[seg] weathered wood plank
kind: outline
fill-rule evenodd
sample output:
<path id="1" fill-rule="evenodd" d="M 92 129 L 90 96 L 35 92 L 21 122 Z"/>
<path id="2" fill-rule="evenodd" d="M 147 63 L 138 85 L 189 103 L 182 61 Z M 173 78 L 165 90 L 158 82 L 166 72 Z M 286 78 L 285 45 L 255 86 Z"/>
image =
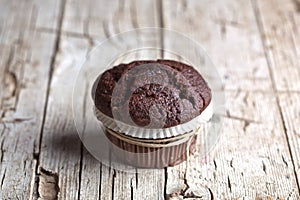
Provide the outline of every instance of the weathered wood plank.
<path id="1" fill-rule="evenodd" d="M 193 1 L 163 1 L 163 13 L 158 13 L 160 1 L 93 1 L 83 2 L 75 0 L 67 2 L 58 53 L 56 57 L 42 140 L 40 159 L 36 159 L 39 152 L 39 135 L 42 124 L 45 100 L 52 56 L 55 49 L 56 32 L 60 31 L 59 16 L 61 1 L 57 0 L 52 2 L 24 1 L 1 1 L 0 16 L 0 67 L 0 109 L 1 122 L 0 127 L 0 161 L 1 199 L 38 197 L 44 198 L 77 199 L 121 199 L 132 198 L 163 199 L 165 175 L 163 171 L 151 171 L 146 174 L 132 174 L 112 170 L 97 161 L 82 148 L 72 121 L 71 96 L 74 78 L 87 51 L 93 47 L 95 38 L 101 40 L 110 35 L 135 28 L 162 25 L 183 32 L 200 42 L 208 51 L 225 81 L 225 89 L 238 91 L 227 92 L 229 113 L 225 121 L 224 134 L 215 156 L 209 156 L 207 164 L 194 155 L 189 162 L 167 170 L 168 175 L 166 194 L 175 194 L 189 185 L 190 189 L 182 193 L 197 192 L 197 187 L 202 184 L 210 188 L 215 198 L 288 198 L 299 199 L 294 171 L 294 166 L 299 180 L 299 139 L 297 129 L 299 116 L 297 103 L 299 99 L 298 93 L 278 93 L 281 108 L 278 109 L 273 92 L 263 93 L 272 89 L 272 81 L 278 91 L 299 91 L 299 53 L 297 45 L 299 41 L 299 19 L 296 4 L 289 1 L 284 3 L 272 1 L 254 2 L 254 7 L 260 14 L 262 37 L 271 70 L 270 74 L 268 69 L 250 2 L 222 1 L 224 2 L 208 1 L 197 2 Z M 36 164 L 40 167 L 38 172 L 40 177 L 38 186 L 34 186 Z M 279 110 L 285 120 L 283 128 Z M 285 142 L 284 128 L 290 145 Z M 162 14 L 166 15 L 162 23 L 159 18 Z M 166 37 L 164 45 L 171 45 Z M 289 146 L 294 159 L 289 156 Z M 275 13 L 270 5 L 275 5 Z"/>
<path id="2" fill-rule="evenodd" d="M 186 168 L 184 163 L 183 165 L 168 169 L 167 194 L 170 196 L 177 196 L 176 192 L 182 195 L 181 190 L 183 190 L 188 186 L 190 189 L 184 195 L 188 196 L 191 192 L 203 194 L 199 189 L 202 186 L 208 187 L 216 199 L 225 199 L 247 198 L 251 199 L 260 198 L 269 198 L 273 199 L 280 198 L 284 199 L 289 197 L 295 199 L 299 199 L 299 193 L 293 169 L 293 163 L 286 143 L 283 137 L 283 127 L 277 106 L 276 99 L 272 94 L 261 92 L 238 92 L 227 92 L 227 101 L 228 115 L 225 119 L 221 139 L 214 153 L 209 155 L 205 160 L 203 157 L 192 156 Z M 180 183 L 177 188 L 174 184 L 174 180 Z"/>
<path id="3" fill-rule="evenodd" d="M 163 23 L 165 28 L 169 28 L 173 30 L 178 31 L 197 41 L 206 49 L 208 54 L 217 68 L 225 84 L 225 89 L 230 90 L 270 90 L 272 87 L 263 49 L 261 47 L 261 42 L 260 37 L 253 12 L 251 8 L 250 2 L 246 1 L 241 2 L 229 1 L 224 1 L 220 2 L 214 1 L 183 1 L 163 1 L 163 12 L 164 16 Z M 165 37 L 165 45 L 172 46 L 172 42 Z"/>
<path id="4" fill-rule="evenodd" d="M 289 147 L 293 160 L 295 175 L 298 181 L 298 188 L 300 192 L 299 181 L 299 139 L 297 131 L 297 122 L 297 118 L 299 118 L 298 107 L 295 101 L 297 100 L 299 92 L 300 62 L 300 56 L 299 45 L 300 41 L 299 28 L 300 22 L 299 11 L 300 5 L 299 1 L 287 1 L 283 4 L 278 1 L 266 1 L 262 2 L 253 0 L 253 5 L 255 9 L 258 23 L 260 29 L 266 55 L 275 91 L 277 92 L 277 99 L 280 109 L 282 119 L 284 122 L 284 128 L 287 139 L 289 143 Z"/>
<path id="5" fill-rule="evenodd" d="M 163 1 L 164 21 L 164 26 L 186 34 L 203 45 L 217 67 L 225 83 L 225 89 L 233 92 L 227 92 L 227 112 L 222 133 L 222 138 L 218 145 L 217 154 L 208 156 L 208 162 L 201 162 L 197 156 L 191 159 L 186 168 L 184 164 L 168 169 L 168 176 L 166 194 L 176 199 L 179 195 L 188 197 L 193 192 L 202 194 L 198 190 L 201 185 L 208 186 L 216 199 L 225 198 L 275 198 L 299 198 L 298 186 L 294 174 L 294 168 L 279 111 L 272 89 L 272 83 L 260 36 L 251 2 L 247 1 L 240 2 L 228 0 L 223 2 L 211 1 L 180 1 L 176 3 L 169 1 Z M 173 46 L 172 42 L 164 38 L 164 46 Z"/>
<path id="6" fill-rule="evenodd" d="M 71 94 L 74 75 L 78 72 L 79 66 L 87 51 L 94 47 L 96 43 L 95 38 L 100 41 L 113 34 L 129 30 L 134 28 L 152 26 L 158 26 L 159 23 L 157 3 L 149 0 L 145 1 L 121 1 L 117 2 L 113 1 L 90 1 L 86 2 L 76 1 L 67 1 L 63 24 L 61 41 L 53 75 L 45 125 L 43 134 L 40 165 L 41 169 L 53 172 L 58 175 L 59 180 L 58 185 L 60 189 L 58 196 L 61 199 L 94 199 L 99 197 L 99 199 L 138 199 L 142 196 L 152 199 L 163 199 L 164 171 L 151 171 L 146 174 L 140 173 L 136 176 L 136 174 L 117 171 L 99 163 L 84 150 L 80 159 L 80 141 L 74 139 L 76 136 L 74 127 L 71 122 L 72 118 L 71 107 Z M 69 147 L 63 144 L 71 138 L 73 145 Z M 132 55 L 131 59 L 141 57 L 145 58 L 150 56 L 144 55 Z M 81 98 L 77 103 L 83 103 Z M 129 62 L 128 57 L 124 61 Z M 157 41 L 161 41 L 159 37 Z M 147 16 L 154 16 L 150 18 Z"/>
<path id="7" fill-rule="evenodd" d="M 300 39 L 300 29 L 299 0 L 288 0 L 283 3 L 278 0 L 273 0 L 261 1 L 253 0 L 253 4 L 255 8 L 257 19 L 260 29 L 265 50 L 268 59 L 268 63 L 270 67 L 275 89 L 278 91 L 300 91 L 300 70 L 299 66 L 300 64 L 300 53 L 299 49 Z"/>
<path id="8" fill-rule="evenodd" d="M 80 181 L 79 177 L 81 165 L 81 142 L 77 134 L 72 117 L 72 91 L 74 83 L 74 75 L 76 75 L 87 53 L 88 41 L 77 38 L 70 38 L 66 39 L 62 37 L 59 47 L 59 51 L 56 58 L 52 81 L 50 87 L 49 97 L 42 138 L 42 142 L 40 152 L 39 168 L 57 175 L 58 177 L 58 183 L 54 183 L 59 187 L 58 199 L 77 199 Z"/>
<path id="9" fill-rule="evenodd" d="M 101 183 L 102 179 L 107 180 L 102 174 L 102 168 L 101 163 L 97 160 L 85 149 L 84 148 L 82 155 L 82 164 L 80 181 L 80 191 L 79 198 L 81 199 L 85 199 L 90 198 L 97 199 L 98 196 L 100 200 L 101 193 L 103 187 Z M 110 189 L 104 189 L 104 190 L 108 191 L 107 190 L 111 191 L 111 187 Z M 108 186 L 108 183 L 105 185 Z"/>
<path id="10" fill-rule="evenodd" d="M 217 179 L 224 181 L 228 177 L 228 182 L 224 184 L 228 187 L 227 192 L 228 196 L 235 197 L 249 196 L 250 198 L 259 197 L 263 198 L 270 197 L 274 199 L 278 197 L 284 199 L 290 197 L 293 199 L 299 198 L 299 193 L 294 175 L 293 163 L 289 152 L 287 143 L 284 137 L 284 130 L 277 104 L 276 99 L 272 93 L 251 93 L 243 92 L 240 94 L 237 92 L 233 94 L 229 93 L 227 108 L 229 108 L 229 118 L 234 118 L 229 120 L 225 120 L 224 129 L 224 136 L 233 133 L 231 137 L 226 137 L 221 141 L 222 147 L 228 151 L 220 149 L 219 153 L 216 157 L 223 157 L 222 161 L 215 159 L 216 165 L 224 169 L 223 173 L 216 172 Z"/>
<path id="11" fill-rule="evenodd" d="M 160 19 L 157 10 L 158 12 L 157 4 L 158 0 L 152 1 L 147 0 L 141 1 L 136 0 L 132 1 L 125 0 L 111 1 L 98 1 L 90 0 L 83 2 L 76 0 L 71 0 L 67 2 L 64 22 L 62 30 L 67 34 L 80 37 L 83 36 L 100 39 L 122 32 L 136 28 L 151 27 L 157 27 Z"/>
<path id="12" fill-rule="evenodd" d="M 300 93 L 281 93 L 283 94 L 279 94 L 280 106 L 281 108 L 287 135 L 290 146 L 292 157 L 293 155 L 293 162 L 295 170 L 296 175 L 298 178 L 298 186 L 299 188 L 300 172 L 300 153 L 299 148 L 300 150 L 300 131 L 299 133 L 300 127 L 299 129 L 300 123 L 300 107 L 299 103 L 300 97 Z"/>
<path id="13" fill-rule="evenodd" d="M 43 119 L 44 107 L 50 67 L 54 50 L 56 35 L 54 34 L 49 35 L 38 31 L 38 26 L 47 26 L 55 30 L 58 22 L 60 1 L 56 0 L 48 3 L 47 5 L 39 1 L 1 1 L 0 12 L 0 55 L 1 59 L 0 64 L 0 111 L 1 135 L 0 168 L 1 186 L 0 199 L 28 199 L 32 196 L 35 177 L 35 170 L 37 162 L 35 158 L 35 150 L 39 143 L 39 137 Z M 51 21 L 45 20 L 42 10 L 47 9 L 47 13 L 53 17 Z"/>

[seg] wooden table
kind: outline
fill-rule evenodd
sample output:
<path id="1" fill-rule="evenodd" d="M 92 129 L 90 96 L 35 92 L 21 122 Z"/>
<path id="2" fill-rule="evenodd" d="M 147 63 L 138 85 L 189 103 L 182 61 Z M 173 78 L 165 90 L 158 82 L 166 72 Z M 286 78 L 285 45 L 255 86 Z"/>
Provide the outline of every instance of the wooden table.
<path id="1" fill-rule="evenodd" d="M 200 199 L 199 185 L 205 185 L 211 192 L 214 199 L 299 199 L 300 163 L 300 0 L 221 0 L 178 0 L 121 0 L 117 1 L 97 0 L 54 0 L 48 1 L 28 0 L 24 1 L 10 0 L 0 0 L 0 7 L 0 138 L 0 199 L 84 199 Z M 87 152 L 80 141 L 73 123 L 71 101 L 74 79 L 88 51 L 94 47 L 97 41 L 101 41 L 113 34 L 141 27 L 162 27 L 180 32 L 197 41 L 204 46 L 218 70 L 225 84 L 226 104 L 226 113 L 221 138 L 213 154 L 201 165 L 191 162 L 160 170 L 151 170 L 147 173 L 127 173 L 112 169 L 100 163 Z M 173 43 L 165 37 L 162 45 Z"/>

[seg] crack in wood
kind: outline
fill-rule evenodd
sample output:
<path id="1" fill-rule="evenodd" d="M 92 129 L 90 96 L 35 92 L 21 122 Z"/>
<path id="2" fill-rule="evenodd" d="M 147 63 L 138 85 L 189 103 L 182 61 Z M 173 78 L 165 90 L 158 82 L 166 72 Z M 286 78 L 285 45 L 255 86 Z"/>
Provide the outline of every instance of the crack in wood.
<path id="1" fill-rule="evenodd" d="M 2 124 L 7 123 L 5 124 L 14 123 L 21 123 L 27 121 L 29 121 L 33 119 L 32 117 L 28 118 L 20 118 L 6 119 L 7 118 L 0 119 L 0 123 L 4 123 Z"/>
<path id="2" fill-rule="evenodd" d="M 168 169 L 166 166 L 164 169 L 164 198 L 167 199 L 168 198 L 167 189 L 167 185 L 168 181 L 167 183 L 168 175 Z"/>
<path id="3" fill-rule="evenodd" d="M 231 194 L 232 191 L 231 182 L 229 176 L 227 176 L 227 185 Z"/>
<path id="4" fill-rule="evenodd" d="M 133 181 L 131 177 L 130 182 L 130 194 L 131 200 L 134 200 L 134 190 Z"/>
<path id="5" fill-rule="evenodd" d="M 189 158 L 188 160 L 187 158 L 186 165 L 183 179 L 184 185 L 180 191 L 178 192 L 174 192 L 170 194 L 167 194 L 166 189 L 166 187 L 164 192 L 165 196 L 165 199 L 171 200 L 174 199 L 212 199 L 213 197 L 212 192 L 208 187 L 200 185 L 201 186 L 190 185 L 188 178 L 189 161 L 188 163 Z M 167 168 L 165 168 L 165 176 L 166 182 L 168 176 L 166 172 L 167 172 Z"/>
<path id="6" fill-rule="evenodd" d="M 58 184 L 59 182 L 59 177 L 57 173 L 45 169 L 41 167 L 39 169 L 40 173 L 38 175 L 38 187 L 37 185 L 38 191 L 38 200 L 57 200 L 58 198 L 59 191 L 60 189 Z"/>
<path id="7" fill-rule="evenodd" d="M 213 198 L 213 194 L 210 188 L 206 187 L 202 187 L 204 188 L 198 189 L 201 191 L 196 191 L 191 189 L 191 188 L 186 191 L 187 192 L 181 193 L 183 192 L 176 193 L 172 193 L 168 195 L 165 199 L 170 200 L 187 199 L 193 199 L 212 200 Z"/>
<path id="8" fill-rule="evenodd" d="M 27 160 L 26 158 L 23 162 L 23 170 L 26 174 L 26 169 L 25 171 L 26 168 Z M 25 175 L 25 177 L 26 177 L 26 176 Z"/>
<path id="9" fill-rule="evenodd" d="M 0 188 L 2 189 L 6 175 L 6 169 L 5 167 L 1 180 L 1 184 Z"/>
<path id="10" fill-rule="evenodd" d="M 233 165 L 233 157 L 230 161 L 229 165 L 234 171 L 235 169 Z"/>
<path id="11" fill-rule="evenodd" d="M 250 122 L 246 120 L 247 121 L 244 121 L 243 131 L 246 133 L 247 129 L 250 124 Z"/>
<path id="12" fill-rule="evenodd" d="M 288 164 L 283 155 L 281 156 L 283 161 L 287 168 L 288 166 Z"/>
<path id="13" fill-rule="evenodd" d="M 99 179 L 98 194 L 98 200 L 101 200 L 101 195 L 102 193 L 101 192 L 102 188 L 101 184 L 102 186 L 101 182 L 102 184 L 102 163 L 100 163 L 100 175 Z"/>
<path id="14" fill-rule="evenodd" d="M 262 162 L 262 168 L 265 174 L 267 174 L 266 167 L 265 163 L 264 162 L 263 160 Z"/>
<path id="15" fill-rule="evenodd" d="M 210 194 L 210 199 L 212 200 L 216 199 L 214 197 L 214 195 L 212 191 L 208 186 L 207 188 Z"/>
<path id="16" fill-rule="evenodd" d="M 17 137 L 16 140 L 16 142 L 14 144 L 14 150 L 13 150 L 15 154 L 17 151 L 17 147 L 19 143 L 19 137 L 20 139 L 19 135 L 15 136 Z"/>
<path id="17" fill-rule="evenodd" d="M 185 168 L 183 182 L 184 180 L 185 189 L 184 187 L 180 194 L 183 196 L 185 196 L 186 193 L 190 187 L 188 183 L 188 172 L 189 166 L 188 164 L 189 160 L 189 156 L 188 154 L 190 153 L 187 153 L 186 167 Z"/>
<path id="18" fill-rule="evenodd" d="M 112 176 L 112 192 L 111 199 L 114 200 L 114 189 L 115 185 L 116 171 L 115 169 L 111 170 L 113 171 Z"/>
<path id="19" fill-rule="evenodd" d="M 4 162 L 3 161 L 5 151 L 4 146 L 5 137 L 3 137 L 3 138 L 0 145 L 1 154 L 0 159 L 0 163 Z"/>
<path id="20" fill-rule="evenodd" d="M 78 187 L 77 196 L 78 200 L 82 199 L 81 198 L 80 194 L 81 190 L 81 185 L 83 166 L 83 145 L 84 144 L 80 143 L 80 157 L 79 168 L 78 181 L 79 179 Z"/>
<path id="21" fill-rule="evenodd" d="M 214 167 L 215 171 L 217 171 L 217 164 L 215 159 L 213 159 Z"/>
<path id="22" fill-rule="evenodd" d="M 136 168 L 135 177 L 136 188 L 138 188 L 138 182 L 139 184 L 138 177 L 138 170 Z"/>

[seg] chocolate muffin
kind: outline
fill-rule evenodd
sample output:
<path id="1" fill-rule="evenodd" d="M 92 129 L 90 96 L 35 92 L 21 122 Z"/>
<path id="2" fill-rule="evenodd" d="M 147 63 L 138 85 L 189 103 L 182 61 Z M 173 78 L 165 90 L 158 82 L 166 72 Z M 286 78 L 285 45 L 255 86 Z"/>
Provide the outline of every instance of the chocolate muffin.
<path id="1" fill-rule="evenodd" d="M 196 69 L 189 65 L 179 62 L 171 60 L 142 60 L 138 61 L 134 61 L 128 64 L 120 64 L 102 73 L 95 82 L 92 92 L 94 102 L 97 113 L 103 118 L 98 117 L 102 122 L 105 117 L 117 120 L 131 127 L 139 127 L 140 132 L 151 129 L 155 130 L 159 129 L 166 130 L 186 124 L 199 116 L 207 108 L 211 101 L 212 96 L 211 91 L 206 82 Z M 147 139 L 146 143 L 165 144 L 161 140 L 155 141 L 158 139 L 165 139 L 169 135 L 163 134 L 159 138 L 144 134 L 138 135 L 139 134 L 132 135 L 120 132 L 120 130 L 113 130 L 109 127 L 107 136 L 113 143 L 125 150 L 132 152 L 152 152 L 158 149 L 161 150 L 163 145 L 158 145 L 158 148 L 147 145 L 140 145 L 135 142 L 128 144 L 128 135 L 134 141 L 136 135 L 141 139 Z M 170 145 L 160 154 L 168 153 L 162 157 L 157 154 L 153 157 L 146 158 L 156 160 L 152 165 L 151 162 L 143 163 L 137 163 L 138 166 L 149 167 L 163 167 L 173 165 L 182 162 L 187 157 L 183 155 L 186 152 L 187 140 L 178 146 L 182 152 L 172 150 L 177 150 L 175 146 Z M 176 136 L 185 134 L 187 132 L 170 135 L 176 140 Z M 190 141 L 195 145 L 195 133 Z M 158 160 L 157 156 L 161 157 L 161 163 Z M 126 142 L 121 138 L 126 137 Z M 196 127 L 190 131 L 196 131 Z M 112 131 L 118 133 L 112 135 Z M 137 160 L 143 160 L 139 156 Z M 170 132 L 174 133 L 173 128 Z M 129 160 L 132 164 L 133 159 Z M 192 145 L 191 150 L 195 148 Z M 175 153 L 180 155 L 172 155 Z"/>
<path id="2" fill-rule="evenodd" d="M 211 91 L 204 79 L 193 67 L 182 63 L 170 60 L 159 60 L 155 61 L 137 61 L 127 64 L 121 64 L 110 69 L 103 73 L 99 78 L 98 84 L 94 88 L 94 97 L 95 105 L 101 112 L 110 117 L 113 117 L 112 109 L 114 109 L 121 112 L 124 103 L 129 104 L 129 111 L 131 119 L 139 126 L 145 126 L 150 123 L 149 110 L 153 104 L 159 105 L 166 109 L 167 117 L 163 127 L 166 128 L 178 125 L 187 122 L 199 115 L 209 104 L 211 100 Z M 128 82 L 122 81 L 122 86 L 118 92 L 119 95 L 117 100 L 112 104 L 111 100 L 113 91 L 121 77 L 127 75 Z M 153 74 L 152 69 L 146 71 L 143 67 L 139 72 L 138 68 L 134 74 L 125 74 L 129 71 L 140 66 L 146 66 L 145 64 L 153 66 L 165 67 L 165 69 L 160 69 Z M 152 76 L 159 75 L 164 85 L 153 83 Z M 128 92 L 128 89 L 133 92 Z"/>

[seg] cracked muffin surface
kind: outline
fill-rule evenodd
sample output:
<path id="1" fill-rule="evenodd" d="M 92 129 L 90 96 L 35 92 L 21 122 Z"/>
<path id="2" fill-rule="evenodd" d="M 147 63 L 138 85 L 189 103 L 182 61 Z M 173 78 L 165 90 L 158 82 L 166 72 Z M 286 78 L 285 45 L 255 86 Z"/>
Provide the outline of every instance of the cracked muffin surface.
<path id="1" fill-rule="evenodd" d="M 126 64 L 120 64 L 106 71 L 99 76 L 94 84 L 92 94 L 96 108 L 106 115 L 112 118 L 116 118 L 128 124 L 153 128 L 169 128 L 187 122 L 201 114 L 201 113 L 210 103 L 212 96 L 210 88 L 198 71 L 191 66 L 183 63 L 171 60 L 142 60 L 133 62 Z"/>

